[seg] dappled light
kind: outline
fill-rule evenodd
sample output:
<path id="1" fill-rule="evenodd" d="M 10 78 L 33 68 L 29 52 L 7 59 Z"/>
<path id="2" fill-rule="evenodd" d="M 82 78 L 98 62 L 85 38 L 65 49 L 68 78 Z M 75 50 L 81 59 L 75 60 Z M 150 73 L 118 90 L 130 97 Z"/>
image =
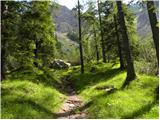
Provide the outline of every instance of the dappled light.
<path id="1" fill-rule="evenodd" d="M 53 1 L 44 0 L 40 1 L 30 0 L 25 1 L 21 0 L 13 0 L 11 1 L 1 1 L 1 91 L 1 118 L 4 119 L 158 119 L 159 117 L 159 28 L 158 24 L 159 8 L 159 1 L 115 0 L 57 0 Z"/>

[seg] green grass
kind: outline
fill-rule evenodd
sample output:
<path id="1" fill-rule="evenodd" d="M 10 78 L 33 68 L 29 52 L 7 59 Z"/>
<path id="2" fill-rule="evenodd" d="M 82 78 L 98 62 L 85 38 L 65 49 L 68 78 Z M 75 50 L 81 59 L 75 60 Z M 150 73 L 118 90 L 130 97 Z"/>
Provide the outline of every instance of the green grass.
<path id="1" fill-rule="evenodd" d="M 78 66 L 72 67 L 67 71 L 62 70 L 56 71 L 50 69 L 40 70 L 35 68 L 32 70 L 29 69 L 13 73 L 8 75 L 8 80 L 3 81 L 1 85 L 2 91 L 2 118 L 37 118 L 41 119 L 48 118 L 54 118 L 54 115 L 62 105 L 66 97 L 63 93 L 65 92 L 58 89 L 58 85 L 62 84 L 60 78 L 68 74 L 72 74 L 71 82 L 75 85 L 75 89 L 78 94 L 86 103 L 91 101 L 90 105 L 87 109 L 88 118 L 110 118 L 114 119 L 119 118 L 127 118 L 158 119 L 159 107 L 158 101 L 155 98 L 156 94 L 155 90 L 158 85 L 158 77 L 139 74 L 137 72 L 137 78 L 133 81 L 126 88 L 122 90 L 121 87 L 126 77 L 126 72 L 118 69 L 119 65 L 117 64 L 109 63 L 105 64 L 101 62 L 97 63 L 93 62 L 85 65 L 85 71 L 84 75 L 80 74 L 80 67 Z M 107 85 L 112 85 L 118 89 L 109 94 L 103 90 L 98 90 L 95 88 L 105 86 Z M 92 73 L 91 70 L 93 66 L 96 71 Z"/>
<path id="2" fill-rule="evenodd" d="M 27 70 L 23 70 L 25 71 L 20 71 L 8 76 L 8 80 L 4 80 L 1 84 L 2 91 L 1 98 L 1 104 L 2 102 L 1 109 L 2 107 L 1 113 L 1 117 L 3 118 L 12 119 L 10 118 L 18 119 L 22 118 L 29 119 L 27 118 L 33 119 L 35 118 L 40 119 L 47 118 L 49 119 L 54 117 L 53 113 L 57 112 L 59 108 L 60 108 L 66 97 L 62 94 L 55 88 L 57 82 L 58 85 L 58 78 L 60 78 L 60 74 L 64 71 L 53 72 L 48 70 L 48 72 L 41 71 L 39 70 L 35 71 Z"/>
<path id="3" fill-rule="evenodd" d="M 158 85 L 158 77 L 137 74 L 137 78 L 133 81 L 131 83 L 128 87 L 123 90 L 122 91 L 121 87 L 126 77 L 126 73 L 125 71 L 121 71 L 117 69 L 118 65 L 116 65 L 112 67 L 112 64 L 104 64 L 100 63 L 98 64 L 94 64 L 94 66 L 97 70 L 97 72 L 95 73 L 88 72 L 90 71 L 89 64 L 87 67 L 86 65 L 86 70 L 85 74 L 82 75 L 78 74 L 74 69 L 73 74 L 72 81 L 74 84 L 77 91 L 82 98 L 86 102 L 90 101 L 92 102 L 91 106 L 87 109 L 88 114 L 88 118 L 115 118 L 124 118 L 122 119 L 129 118 L 148 118 L 157 119 L 159 115 L 157 114 L 159 113 L 158 106 L 158 101 L 155 100 L 155 90 Z M 97 87 L 104 86 L 107 85 L 114 85 L 114 87 L 118 89 L 118 90 L 110 94 L 107 94 L 107 92 L 102 90 L 98 90 L 94 89 Z"/>

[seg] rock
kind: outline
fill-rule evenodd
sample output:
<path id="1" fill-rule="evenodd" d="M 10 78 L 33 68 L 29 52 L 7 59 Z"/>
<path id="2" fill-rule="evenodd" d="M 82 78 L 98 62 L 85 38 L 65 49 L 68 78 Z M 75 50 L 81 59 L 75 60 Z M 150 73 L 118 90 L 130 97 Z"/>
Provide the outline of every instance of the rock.
<path id="1" fill-rule="evenodd" d="M 75 107 L 75 105 L 73 104 L 69 104 L 70 107 Z"/>
<path id="2" fill-rule="evenodd" d="M 114 89 L 114 86 L 112 85 L 108 85 L 104 86 L 97 87 L 94 89 L 101 90 L 106 90 L 107 92 L 108 88 L 110 91 L 110 89 Z"/>
<path id="3" fill-rule="evenodd" d="M 63 60 L 59 59 L 55 59 L 49 66 L 51 68 L 58 69 L 62 69 L 67 70 L 71 65 L 71 64 L 66 62 Z"/>

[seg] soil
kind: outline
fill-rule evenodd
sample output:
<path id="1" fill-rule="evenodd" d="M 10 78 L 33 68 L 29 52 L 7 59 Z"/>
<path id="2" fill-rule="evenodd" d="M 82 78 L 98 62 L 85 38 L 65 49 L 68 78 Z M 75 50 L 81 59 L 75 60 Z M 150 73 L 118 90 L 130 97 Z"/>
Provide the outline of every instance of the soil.
<path id="1" fill-rule="evenodd" d="M 80 99 L 75 90 L 73 85 L 69 80 L 70 77 L 66 76 L 66 77 L 62 79 L 63 87 L 67 93 L 67 98 L 64 103 L 63 105 L 60 109 L 58 113 L 56 113 L 56 118 L 59 119 L 83 119 L 87 118 L 86 113 L 86 105 L 88 104 L 84 104 L 84 102 Z"/>

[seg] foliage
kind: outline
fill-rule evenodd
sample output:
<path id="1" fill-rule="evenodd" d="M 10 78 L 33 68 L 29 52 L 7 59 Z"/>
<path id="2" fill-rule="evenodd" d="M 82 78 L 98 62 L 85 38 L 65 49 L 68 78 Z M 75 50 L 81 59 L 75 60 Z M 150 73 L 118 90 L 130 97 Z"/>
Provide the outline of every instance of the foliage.
<path id="1" fill-rule="evenodd" d="M 29 52 L 29 50 L 32 54 L 36 49 L 37 53 L 35 53 L 29 58 L 32 58 L 33 59 L 35 55 L 35 57 L 34 61 L 35 61 L 42 66 L 49 64 L 53 59 L 54 57 L 55 47 L 54 28 L 53 21 L 52 23 L 51 13 L 49 12 L 50 2 L 39 2 L 34 1 L 30 2 L 30 7 L 24 13 L 22 16 L 21 21 L 19 27 L 19 34 L 21 42 L 21 46 L 23 46 L 23 50 Z M 27 57 L 29 57 L 28 55 Z"/>
<path id="2" fill-rule="evenodd" d="M 72 40 L 76 42 L 78 42 L 78 36 L 76 32 L 72 31 L 68 33 L 67 36 Z"/>

